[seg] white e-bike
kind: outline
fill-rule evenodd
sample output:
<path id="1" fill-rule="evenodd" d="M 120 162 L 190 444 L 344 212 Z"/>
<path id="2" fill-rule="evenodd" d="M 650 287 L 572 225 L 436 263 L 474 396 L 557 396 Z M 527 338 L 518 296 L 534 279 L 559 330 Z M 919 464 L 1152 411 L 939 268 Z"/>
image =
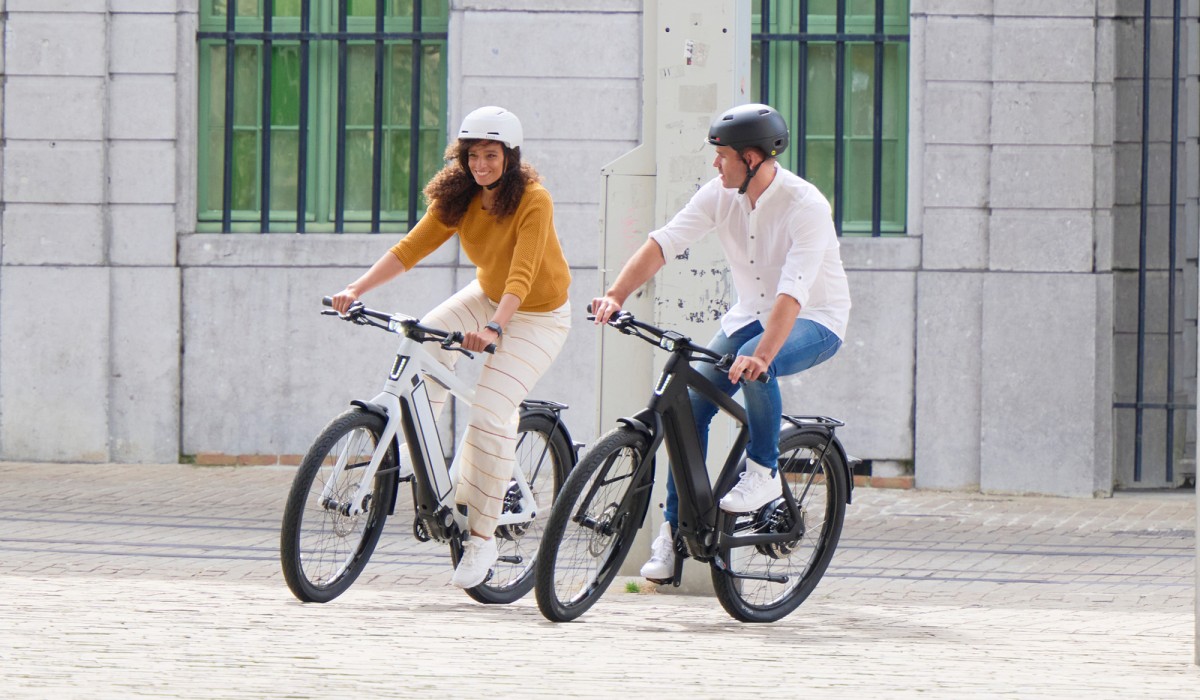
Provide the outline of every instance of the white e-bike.
<path id="1" fill-rule="evenodd" d="M 357 301 L 344 316 L 328 309 L 322 312 L 361 325 L 374 326 L 402 336 L 399 348 L 382 391 L 370 401 L 354 400 L 351 408 L 327 424 L 305 455 L 294 478 L 283 516 L 280 551 L 283 573 L 291 592 L 303 602 L 329 602 L 345 591 L 362 572 L 376 546 L 388 515 L 394 513 L 399 484 L 411 483 L 415 514 L 412 533 L 418 540 L 448 543 L 453 566 L 461 559 L 467 528 L 465 508 L 454 503 L 461 449 L 449 464 L 444 454 L 437 422 L 428 394 L 428 381 L 433 381 L 470 404 L 475 391 L 434 358 L 423 345 L 436 342 L 440 350 L 474 356 L 461 346 L 463 335 L 425 326 L 416 318 L 370 310 Z M 496 531 L 499 557 L 484 583 L 465 592 L 482 603 L 503 604 L 518 600 L 533 587 L 535 557 L 554 498 L 576 461 L 576 448 L 560 415 L 568 406 L 550 401 L 526 400 L 521 404 L 515 466 Z"/>

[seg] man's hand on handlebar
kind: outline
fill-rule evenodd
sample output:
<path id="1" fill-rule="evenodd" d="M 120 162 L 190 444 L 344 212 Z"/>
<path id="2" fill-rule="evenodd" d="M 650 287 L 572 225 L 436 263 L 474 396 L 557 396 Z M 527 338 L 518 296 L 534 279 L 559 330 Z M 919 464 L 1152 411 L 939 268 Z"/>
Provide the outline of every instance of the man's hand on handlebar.
<path id="1" fill-rule="evenodd" d="M 594 324 L 601 325 L 606 323 L 621 311 L 623 304 L 614 297 L 610 295 L 594 298 L 588 308 L 589 312 L 594 315 Z"/>
<path id="2" fill-rule="evenodd" d="M 738 356 L 730 366 L 728 377 L 730 382 L 735 384 L 741 380 L 754 381 L 758 379 L 768 371 L 768 363 L 761 359 L 753 356 Z M 765 376 L 762 381 L 766 381 Z"/>

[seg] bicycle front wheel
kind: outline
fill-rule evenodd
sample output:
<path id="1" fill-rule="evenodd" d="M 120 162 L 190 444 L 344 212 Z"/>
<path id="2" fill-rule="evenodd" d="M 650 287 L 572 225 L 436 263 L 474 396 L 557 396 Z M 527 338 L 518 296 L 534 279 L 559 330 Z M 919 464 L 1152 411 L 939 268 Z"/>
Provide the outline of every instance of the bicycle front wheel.
<path id="1" fill-rule="evenodd" d="M 287 501 L 282 524 L 280 554 L 284 577 L 294 595 L 303 602 L 328 602 L 343 593 L 361 573 L 377 544 L 394 497 L 396 456 L 394 444 L 387 452 L 376 476 L 359 514 L 347 515 L 349 500 L 356 493 L 385 426 L 382 417 L 353 408 L 333 420 L 322 432 L 304 458 L 296 474 Z M 345 466 L 336 474 L 339 463 Z"/>
<path id="2" fill-rule="evenodd" d="M 466 591 L 471 598 L 486 604 L 507 604 L 522 598 L 534 586 L 534 564 L 544 533 L 544 525 L 572 462 L 571 446 L 565 433 L 553 419 L 545 415 L 529 413 L 520 417 L 514 469 L 520 470 L 534 498 L 532 521 L 497 527 L 495 535 L 499 559 L 492 568 L 492 576 L 485 583 Z M 506 494 L 502 513 L 519 513 L 531 504 L 523 503 L 517 482 L 513 479 Z M 461 555 L 461 547 L 451 546 L 452 563 L 456 566 Z"/>
<path id="3" fill-rule="evenodd" d="M 596 602 L 614 578 L 640 527 L 650 499 L 653 482 L 653 465 L 643 468 L 648 445 L 643 435 L 622 426 L 600 438 L 568 478 L 548 519 L 536 566 L 536 596 L 539 608 L 546 618 L 558 622 L 571 620 L 582 614 Z"/>
<path id="4" fill-rule="evenodd" d="M 745 622 L 773 622 L 789 614 L 807 598 L 826 571 L 839 539 L 843 523 L 848 485 L 846 472 L 840 452 L 829 444 L 827 435 L 812 431 L 793 430 L 784 432 L 780 440 L 779 471 L 784 487 L 789 489 L 798 507 L 801 521 L 797 537 L 786 541 L 720 549 L 720 555 L 729 568 L 728 572 L 712 562 L 712 579 L 716 595 L 727 612 L 736 619 Z M 791 532 L 796 523 L 782 496 L 755 512 L 724 517 L 725 536 Z M 735 577 L 732 571 L 750 578 Z"/>

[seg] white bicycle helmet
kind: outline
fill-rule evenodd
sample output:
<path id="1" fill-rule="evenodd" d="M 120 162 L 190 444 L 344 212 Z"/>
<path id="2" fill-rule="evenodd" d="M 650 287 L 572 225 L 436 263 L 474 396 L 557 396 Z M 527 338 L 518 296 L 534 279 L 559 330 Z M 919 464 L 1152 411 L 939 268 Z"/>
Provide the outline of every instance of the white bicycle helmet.
<path id="1" fill-rule="evenodd" d="M 463 119 L 458 135 L 459 139 L 483 139 L 501 142 L 513 150 L 521 147 L 523 140 L 523 130 L 519 119 L 506 109 L 495 106 L 486 106 L 474 110 Z"/>

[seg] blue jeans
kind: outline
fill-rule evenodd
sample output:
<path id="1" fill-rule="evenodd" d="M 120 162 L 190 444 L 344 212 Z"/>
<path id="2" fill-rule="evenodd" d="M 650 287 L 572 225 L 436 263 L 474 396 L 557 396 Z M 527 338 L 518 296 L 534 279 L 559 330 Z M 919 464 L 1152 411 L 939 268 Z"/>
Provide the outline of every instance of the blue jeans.
<path id="1" fill-rule="evenodd" d="M 824 362 L 836 353 L 843 342 L 833 332 L 815 321 L 798 318 L 790 334 L 768 369 L 769 381 L 763 384 L 759 381 L 731 383 L 726 372 L 717 371 L 711 363 L 695 363 L 696 369 L 726 395 L 733 396 L 742 388 L 749 429 L 749 441 L 746 448 L 747 457 L 762 465 L 775 466 L 779 457 L 778 445 L 782 416 L 782 401 L 777 377 L 795 374 Z M 719 354 L 753 355 L 764 331 L 760 323 L 756 321 L 734 332 L 730 337 L 720 330 L 707 347 Z M 719 410 L 714 403 L 689 390 L 696 428 L 703 452 L 706 456 L 710 422 Z M 673 476 L 669 471 L 665 515 L 673 530 L 678 528 L 678 495 Z"/>

